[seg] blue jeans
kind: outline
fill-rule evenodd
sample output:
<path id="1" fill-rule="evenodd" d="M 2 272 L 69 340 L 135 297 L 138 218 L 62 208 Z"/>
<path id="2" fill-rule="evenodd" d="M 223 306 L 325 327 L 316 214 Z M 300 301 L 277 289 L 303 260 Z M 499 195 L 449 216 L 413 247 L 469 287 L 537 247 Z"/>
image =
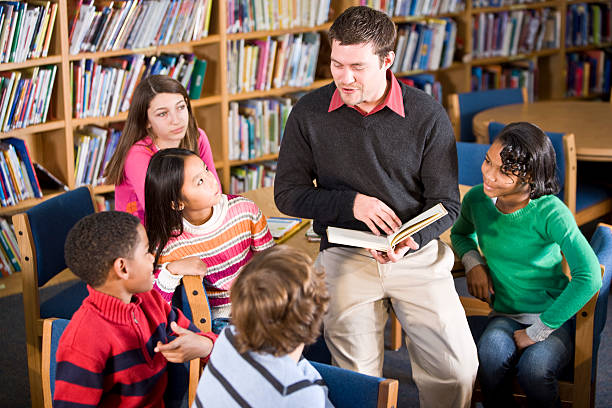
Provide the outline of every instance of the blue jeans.
<path id="1" fill-rule="evenodd" d="M 532 345 L 521 352 L 517 350 L 513 337 L 514 330 L 526 329 L 527 325 L 521 324 L 509 318 L 497 316 L 490 319 L 478 343 L 479 370 L 478 377 L 483 394 L 485 407 L 514 407 L 515 403 L 512 396 L 512 383 L 515 376 L 527 397 L 529 406 L 540 407 L 560 407 L 558 383 L 558 378 L 565 366 L 571 361 L 574 345 L 575 320 L 571 319 L 555 331 L 545 340 Z"/>

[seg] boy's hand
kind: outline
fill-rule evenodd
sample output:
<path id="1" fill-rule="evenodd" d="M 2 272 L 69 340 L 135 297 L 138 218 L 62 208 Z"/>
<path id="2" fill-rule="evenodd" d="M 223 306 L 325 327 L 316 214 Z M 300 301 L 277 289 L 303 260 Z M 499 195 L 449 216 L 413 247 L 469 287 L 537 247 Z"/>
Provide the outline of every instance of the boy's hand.
<path id="1" fill-rule="evenodd" d="M 469 293 L 473 296 L 481 300 L 490 304 L 491 303 L 490 294 L 494 294 L 493 284 L 489 274 L 484 265 L 477 265 L 467 272 L 466 276 L 468 289 Z"/>
<path id="2" fill-rule="evenodd" d="M 387 234 L 391 234 L 401 226 L 401 221 L 390 207 L 388 207 L 385 203 L 374 197 L 364 195 L 360 193 L 357 193 L 353 206 L 354 217 L 358 220 L 364 222 L 373 233 L 378 236 L 380 233 L 379 228 Z"/>
<path id="3" fill-rule="evenodd" d="M 154 350 L 156 352 L 161 352 L 169 362 L 178 363 L 182 363 L 197 358 L 203 358 L 208 356 L 212 350 L 213 346 L 212 340 L 206 337 L 201 336 L 187 329 L 181 327 L 175 322 L 171 322 L 171 329 L 179 336 L 174 340 L 166 344 L 162 344 L 159 340 Z"/>
<path id="4" fill-rule="evenodd" d="M 419 247 L 418 243 L 411 237 L 409 237 L 397 244 L 394 249 L 390 249 L 385 252 L 369 249 L 369 251 L 375 260 L 381 264 L 394 263 L 402 259 L 403 257 L 410 249 L 417 250 Z"/>
<path id="5" fill-rule="evenodd" d="M 205 276 L 207 269 L 207 265 L 200 257 L 196 256 L 190 256 L 182 259 L 171 262 L 168 264 L 167 268 L 170 273 L 174 275 L 190 275 Z"/>
<path id="6" fill-rule="evenodd" d="M 526 348 L 536 343 L 526 334 L 526 329 L 521 329 L 523 330 L 519 330 L 515 331 L 513 335 L 515 343 L 518 349 L 521 350 Z"/>

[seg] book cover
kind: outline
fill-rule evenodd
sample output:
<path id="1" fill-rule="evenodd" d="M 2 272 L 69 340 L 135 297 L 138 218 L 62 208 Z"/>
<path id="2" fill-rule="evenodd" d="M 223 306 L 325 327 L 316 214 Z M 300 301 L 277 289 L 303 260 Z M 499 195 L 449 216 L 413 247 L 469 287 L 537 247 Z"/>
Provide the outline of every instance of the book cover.
<path id="1" fill-rule="evenodd" d="M 200 99 L 201 95 L 207 66 L 207 60 L 196 58 L 195 63 L 191 77 L 191 82 L 189 92 L 189 99 Z"/>
<path id="2" fill-rule="evenodd" d="M 298 230 L 309 222 L 308 220 L 304 220 L 300 218 L 280 217 L 268 217 L 267 220 L 268 227 L 273 237 L 277 243 L 282 242 L 286 240 Z"/>

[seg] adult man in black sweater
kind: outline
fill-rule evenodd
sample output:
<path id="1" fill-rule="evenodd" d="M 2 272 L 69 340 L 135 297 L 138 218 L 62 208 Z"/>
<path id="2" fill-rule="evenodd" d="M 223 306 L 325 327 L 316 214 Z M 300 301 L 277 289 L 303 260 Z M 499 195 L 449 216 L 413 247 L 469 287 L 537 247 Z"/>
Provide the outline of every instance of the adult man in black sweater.
<path id="1" fill-rule="evenodd" d="M 295 105 L 289 117 L 281 146 L 275 183 L 275 203 L 286 214 L 314 219 L 314 230 L 323 236 L 317 263 L 324 268 L 331 297 L 330 306 L 324 322 L 326 341 L 336 365 L 373 375 L 382 375 L 383 351 L 383 333 L 390 305 L 398 317 L 407 336 L 407 345 L 422 407 L 468 407 L 477 370 L 476 350 L 450 274 L 454 259 L 452 250 L 436 238 L 451 226 L 459 211 L 459 200 L 455 141 L 449 119 L 441 106 L 425 93 L 399 83 L 389 69 L 394 60 L 395 26 L 385 14 L 366 7 L 351 7 L 337 18 L 330 30 L 332 83 L 302 97 Z M 404 222 L 441 201 L 449 214 L 385 253 L 369 250 L 336 246 L 326 241 L 325 228 L 331 226 L 391 233 Z"/>

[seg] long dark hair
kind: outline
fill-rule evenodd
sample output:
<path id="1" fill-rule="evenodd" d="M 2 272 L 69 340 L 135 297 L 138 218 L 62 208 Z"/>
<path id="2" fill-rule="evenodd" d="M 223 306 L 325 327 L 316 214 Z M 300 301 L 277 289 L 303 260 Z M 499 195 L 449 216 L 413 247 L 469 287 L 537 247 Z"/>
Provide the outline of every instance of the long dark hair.
<path id="1" fill-rule="evenodd" d="M 183 232 L 183 218 L 180 203 L 182 199 L 181 192 L 184 180 L 184 163 L 186 158 L 192 156 L 200 157 L 190 150 L 178 148 L 162 149 L 154 154 L 150 161 L 147 171 L 145 182 L 145 222 L 149 243 L 149 249 L 154 255 L 156 264 L 162 251 L 170 238 L 174 236 L 180 236 Z"/>
<path id="2" fill-rule="evenodd" d="M 197 122 L 194 116 L 187 92 L 180 82 L 165 75 L 152 75 L 143 79 L 135 88 L 124 129 L 115 151 L 104 172 L 105 184 L 119 184 L 123 181 L 125 160 L 130 148 L 137 142 L 147 136 L 146 129 L 148 118 L 147 112 L 151 101 L 156 95 L 162 93 L 181 94 L 185 101 L 189 115 L 189 120 L 185 136 L 178 147 L 197 152 L 199 135 Z"/>
<path id="3" fill-rule="evenodd" d="M 536 199 L 544 195 L 557 194 L 560 190 L 560 185 L 556 173 L 556 155 L 550 139 L 539 127 L 527 122 L 515 122 L 506 126 L 497 137 L 495 141 L 499 141 L 503 147 L 500 153 L 502 164 L 502 170 L 517 177 L 522 181 L 530 183 L 530 199 Z"/>

